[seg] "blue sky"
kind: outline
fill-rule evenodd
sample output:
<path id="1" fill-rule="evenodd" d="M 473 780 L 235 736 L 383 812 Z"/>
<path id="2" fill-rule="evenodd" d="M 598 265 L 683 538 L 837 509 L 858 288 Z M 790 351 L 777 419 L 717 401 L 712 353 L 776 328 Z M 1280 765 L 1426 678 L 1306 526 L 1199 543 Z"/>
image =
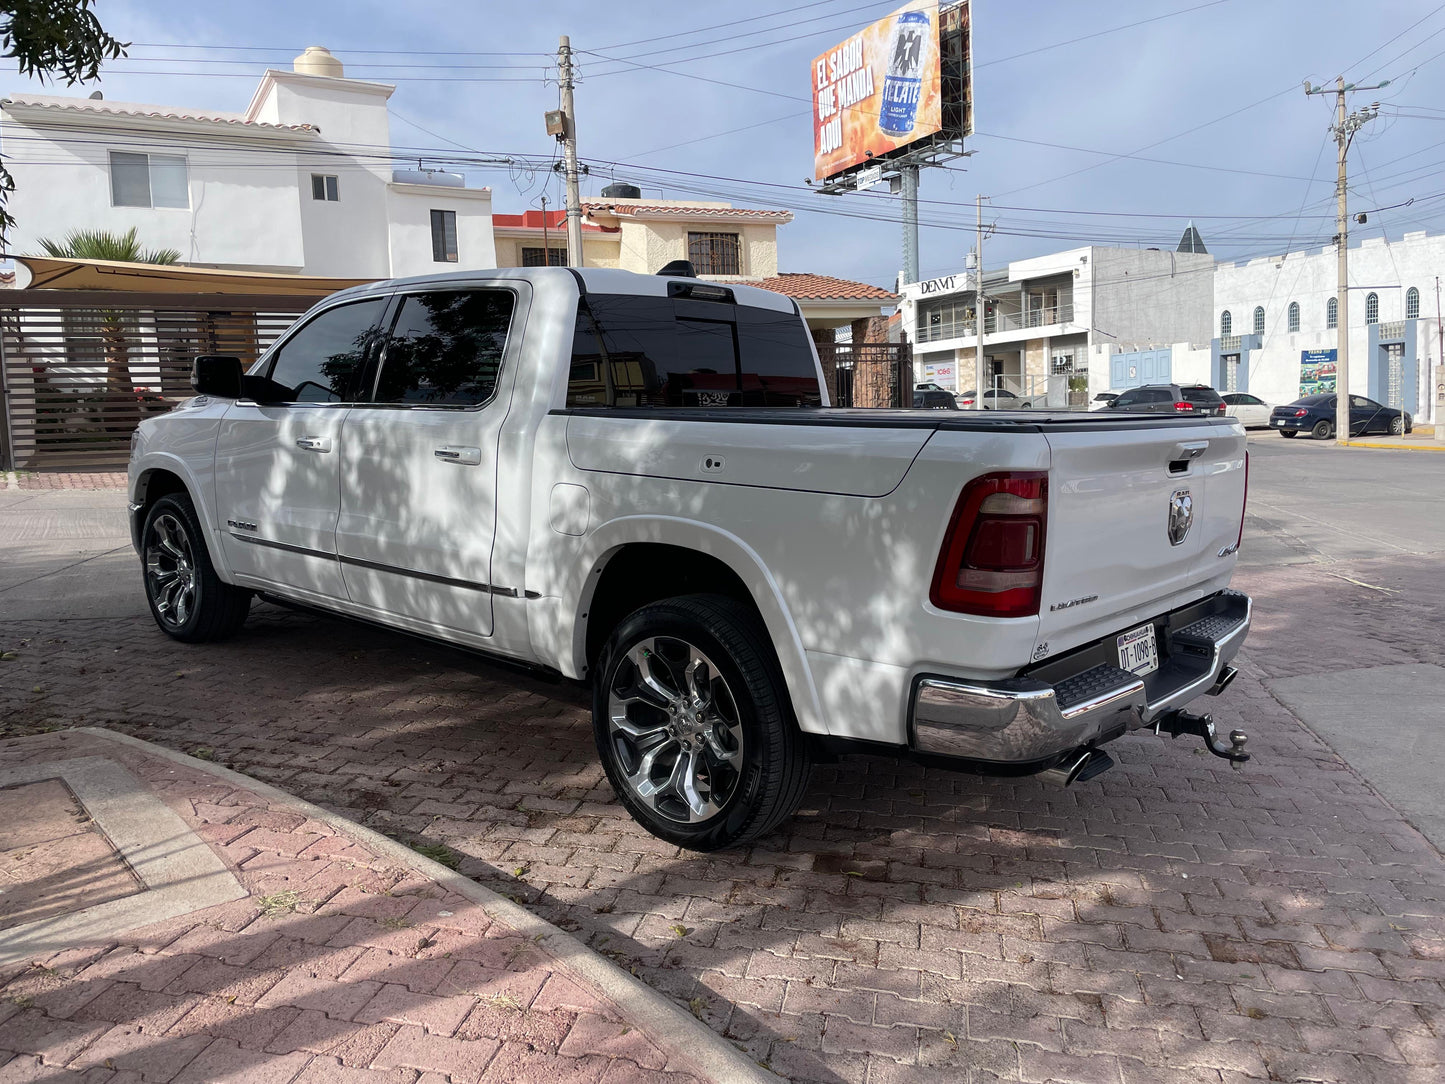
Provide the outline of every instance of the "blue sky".
<path id="1" fill-rule="evenodd" d="M 1426 0 L 1120 0 L 1110 3 L 977 1 L 974 16 L 976 126 L 972 157 L 923 175 L 921 250 L 923 277 L 958 270 L 973 240 L 974 194 L 989 195 L 987 265 L 1091 242 L 1173 247 L 1191 217 L 1213 253 L 1230 260 L 1326 243 L 1332 235 L 1335 152 L 1327 134 L 1334 99 L 1306 98 L 1302 82 L 1393 80 L 1387 89 L 1354 96 L 1352 105 L 1382 104 L 1382 116 L 1361 133 L 1351 154 L 1351 211 L 1379 209 L 1352 239 L 1445 226 L 1445 7 Z M 806 0 L 785 10 L 756 0 L 709 5 L 650 2 L 457 3 L 440 0 L 210 4 L 100 0 L 98 12 L 110 31 L 133 43 L 132 58 L 109 65 L 101 85 L 108 99 L 241 110 L 266 66 L 283 67 L 307 44 L 327 45 L 356 77 L 394 82 L 392 143 L 450 153 L 554 154 L 541 115 L 558 101 L 550 61 L 560 33 L 570 34 L 582 67 L 577 96 L 580 153 L 593 167 L 584 194 L 614 179 L 640 183 L 648 196 L 727 199 L 739 206 L 787 207 L 797 218 L 778 233 L 782 270 L 829 273 L 891 286 L 901 257 L 896 201 L 884 194 L 825 198 L 802 185 L 812 173 L 809 66 L 813 57 L 898 4 Z M 544 171 L 468 168 L 469 183 L 493 185 L 498 213 L 561 203 L 560 179 Z M 0 90 L 28 86 L 11 71 Z"/>

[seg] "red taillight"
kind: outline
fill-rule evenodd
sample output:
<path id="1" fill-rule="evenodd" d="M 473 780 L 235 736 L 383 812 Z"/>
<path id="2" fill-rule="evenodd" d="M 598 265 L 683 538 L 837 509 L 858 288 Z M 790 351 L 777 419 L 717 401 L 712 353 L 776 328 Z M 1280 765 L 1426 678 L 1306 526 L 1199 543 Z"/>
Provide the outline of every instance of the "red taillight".
<path id="1" fill-rule="evenodd" d="M 1305 417 L 1308 413 L 1308 409 L 1297 409 L 1293 412 L 1295 417 Z"/>
<path id="2" fill-rule="evenodd" d="M 1244 467 L 1244 494 L 1241 511 L 1240 527 L 1236 545 L 1236 552 L 1242 545 L 1242 540 L 1245 516 L 1247 510 L 1249 475 L 1249 454 L 1246 449 L 1246 455 Z"/>
<path id="3" fill-rule="evenodd" d="M 1020 617 L 1039 613 L 1047 504 L 1047 472 L 997 472 L 972 479 L 963 489 L 945 535 L 930 594 L 931 602 L 941 609 L 992 617 Z"/>
<path id="4" fill-rule="evenodd" d="M 959 402 L 961 406 L 972 406 L 975 401 L 973 398 L 960 398 Z"/>
<path id="5" fill-rule="evenodd" d="M 1192 412 L 1192 404 L 1186 401 L 1180 401 L 1174 403 L 1174 408 L 1176 412 L 1183 413 Z"/>

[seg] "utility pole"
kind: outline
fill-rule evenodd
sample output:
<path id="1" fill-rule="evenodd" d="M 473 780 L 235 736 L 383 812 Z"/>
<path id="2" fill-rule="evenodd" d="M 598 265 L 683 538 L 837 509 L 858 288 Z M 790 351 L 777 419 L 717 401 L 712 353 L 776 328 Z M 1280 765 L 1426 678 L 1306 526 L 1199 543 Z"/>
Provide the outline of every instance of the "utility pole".
<path id="1" fill-rule="evenodd" d="M 576 138 L 572 54 L 569 35 L 562 35 L 559 40 L 558 69 L 560 92 L 560 104 L 565 126 L 563 138 L 566 191 L 566 217 L 569 263 L 578 268 L 584 265 Z"/>
<path id="2" fill-rule="evenodd" d="M 982 201 L 983 197 L 980 193 L 976 198 L 975 301 L 976 345 L 975 358 L 975 383 L 974 410 L 983 410 L 984 388 L 984 371 L 983 348 L 985 317 L 983 246 Z"/>
<path id="3" fill-rule="evenodd" d="M 1346 94 L 1351 91 L 1373 90 L 1387 86 L 1390 81 L 1365 87 L 1345 83 L 1343 77 L 1338 77 L 1335 89 L 1312 87 L 1307 80 L 1304 88 L 1307 95 L 1334 93 L 1336 97 L 1336 123 L 1332 127 L 1338 150 L 1337 179 L 1337 311 L 1336 415 L 1335 434 L 1337 442 L 1346 442 L 1350 436 L 1350 395 L 1349 372 L 1347 160 L 1348 149 L 1355 133 L 1378 113 L 1378 103 L 1364 110 L 1346 114 Z"/>

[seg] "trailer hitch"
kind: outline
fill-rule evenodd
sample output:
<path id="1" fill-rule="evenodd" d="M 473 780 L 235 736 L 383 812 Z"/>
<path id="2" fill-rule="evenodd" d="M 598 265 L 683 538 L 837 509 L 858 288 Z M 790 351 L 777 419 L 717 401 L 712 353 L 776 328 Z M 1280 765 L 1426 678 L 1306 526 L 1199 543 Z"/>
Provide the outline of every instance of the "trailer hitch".
<path id="1" fill-rule="evenodd" d="M 1227 746 L 1217 735 L 1211 714 L 1195 715 L 1182 710 L 1175 710 L 1162 716 L 1155 722 L 1154 729 L 1156 734 L 1168 733 L 1172 737 L 1176 738 L 1182 735 L 1193 735 L 1202 738 L 1206 748 L 1216 756 L 1230 761 L 1235 771 L 1252 758 L 1250 753 L 1243 751 L 1248 739 L 1244 730 L 1234 730 L 1230 732 Z"/>

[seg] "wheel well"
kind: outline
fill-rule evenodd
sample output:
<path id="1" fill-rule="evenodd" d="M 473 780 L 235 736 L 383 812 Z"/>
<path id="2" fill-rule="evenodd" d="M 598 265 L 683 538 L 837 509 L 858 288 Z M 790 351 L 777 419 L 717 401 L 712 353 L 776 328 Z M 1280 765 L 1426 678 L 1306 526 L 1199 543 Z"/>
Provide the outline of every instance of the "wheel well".
<path id="1" fill-rule="evenodd" d="M 141 506 L 140 514 L 142 522 L 152 505 L 162 497 L 175 493 L 189 493 L 183 479 L 173 473 L 162 469 L 153 469 L 142 476 L 138 485 L 138 502 Z"/>
<path id="2" fill-rule="evenodd" d="M 606 563 L 587 611 L 582 616 L 586 623 L 587 666 L 591 671 L 610 632 L 629 614 L 647 604 L 680 595 L 703 593 L 723 595 L 738 600 L 757 613 L 756 603 L 740 577 L 719 558 L 681 547 L 654 543 L 635 543 L 623 547 Z"/>

